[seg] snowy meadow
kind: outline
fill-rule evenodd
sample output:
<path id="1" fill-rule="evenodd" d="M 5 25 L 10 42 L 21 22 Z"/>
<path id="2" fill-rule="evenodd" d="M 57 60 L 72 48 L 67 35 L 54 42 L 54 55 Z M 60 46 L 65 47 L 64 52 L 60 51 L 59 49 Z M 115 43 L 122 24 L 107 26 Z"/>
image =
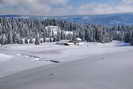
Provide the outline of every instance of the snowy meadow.
<path id="1" fill-rule="evenodd" d="M 37 67 L 44 65 L 53 64 L 58 64 L 71 61 L 75 61 L 78 60 L 83 59 L 89 56 L 99 55 L 113 53 L 118 53 L 124 51 L 132 50 L 133 48 L 127 43 L 122 42 L 118 41 L 114 41 L 109 43 L 105 43 L 89 42 L 83 42 L 79 45 L 74 45 L 68 46 L 62 45 L 58 45 L 55 43 L 44 43 L 39 45 L 29 44 L 13 44 L 5 45 L 0 47 L 0 77 L 2 77 L 18 72 L 29 69 Z"/>
<path id="2" fill-rule="evenodd" d="M 128 44 L 130 43 L 127 43 L 119 41 L 113 41 L 109 43 L 86 42 L 83 42 L 78 45 L 64 46 L 66 45 L 58 45 L 55 43 L 44 43 L 39 45 L 29 44 L 11 44 L 5 45 L 0 47 L 0 89 L 82 89 L 132 89 L 133 87 L 131 83 L 133 79 L 132 78 L 132 74 L 133 62 L 132 57 L 133 47 Z"/>

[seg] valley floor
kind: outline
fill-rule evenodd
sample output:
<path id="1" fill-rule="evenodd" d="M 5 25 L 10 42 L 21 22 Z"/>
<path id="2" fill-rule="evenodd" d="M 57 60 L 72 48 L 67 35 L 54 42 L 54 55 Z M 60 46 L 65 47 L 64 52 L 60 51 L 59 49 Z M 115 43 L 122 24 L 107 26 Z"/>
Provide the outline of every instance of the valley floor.
<path id="1" fill-rule="evenodd" d="M 55 43 L 48 43 L 42 44 L 38 46 L 32 45 L 16 45 L 18 44 L 10 45 L 6 45 L 1 47 L 0 50 L 0 89 L 133 89 L 133 84 L 132 86 L 133 79 L 132 74 L 133 76 L 133 62 L 132 58 L 133 52 L 133 47 L 125 43 L 116 41 L 111 42 L 113 43 L 100 44 L 102 43 L 84 43 L 78 46 L 67 46 L 55 45 Z"/>

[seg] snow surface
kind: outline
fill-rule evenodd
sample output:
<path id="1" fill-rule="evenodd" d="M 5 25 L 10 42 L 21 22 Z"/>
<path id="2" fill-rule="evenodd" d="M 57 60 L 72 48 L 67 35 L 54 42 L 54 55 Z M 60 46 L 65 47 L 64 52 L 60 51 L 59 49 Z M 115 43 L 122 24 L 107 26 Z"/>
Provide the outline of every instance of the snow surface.
<path id="1" fill-rule="evenodd" d="M 47 26 L 44 28 L 48 31 L 50 31 L 50 35 L 55 34 L 53 35 L 57 35 L 57 33 L 61 31 L 59 26 Z"/>
<path id="2" fill-rule="evenodd" d="M 54 64 L 57 62 L 61 63 L 66 62 L 73 61 L 88 57 L 88 56 L 97 55 L 107 54 L 116 52 L 116 53 L 124 51 L 132 50 L 133 48 L 127 43 L 116 41 L 114 41 L 110 43 L 101 44 L 103 43 L 90 42 L 88 43 L 84 42 L 80 43 L 80 45 L 69 46 L 65 46 L 57 45 L 54 43 L 45 43 L 37 46 L 32 44 L 22 44 L 24 45 L 17 44 L 13 44 L 2 46 L 0 49 L 0 77 L 2 77 L 13 74 L 14 73 L 38 67 L 43 65 Z"/>
<path id="3" fill-rule="evenodd" d="M 4 54 L 1 54 L 0 52 L 0 62 L 2 62 L 7 61 L 13 57 L 13 56 L 8 55 Z"/>

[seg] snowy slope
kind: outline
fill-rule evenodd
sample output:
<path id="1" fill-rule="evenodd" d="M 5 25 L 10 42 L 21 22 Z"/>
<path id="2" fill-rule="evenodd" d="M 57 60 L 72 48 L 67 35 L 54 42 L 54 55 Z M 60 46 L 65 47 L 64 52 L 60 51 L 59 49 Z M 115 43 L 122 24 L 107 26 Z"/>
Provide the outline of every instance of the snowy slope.
<path id="1" fill-rule="evenodd" d="M 0 62 L 4 62 L 7 61 L 13 57 L 13 56 L 8 55 L 0 53 Z"/>
<path id="2" fill-rule="evenodd" d="M 62 60 L 68 61 L 69 58 L 69 62 L 64 62 L 60 60 L 61 62 L 60 64 L 54 65 L 35 67 L 35 65 L 37 65 L 38 61 L 35 61 L 34 66 L 30 70 L 27 66 L 31 66 L 30 62 L 28 63 L 28 60 L 32 60 L 32 58 L 24 59 L 17 59 L 13 61 L 3 63 L 4 64 L 2 67 L 0 63 L 0 76 L 3 72 L 4 75 L 3 69 L 2 71 L 3 68 L 8 70 L 8 74 L 11 74 L 12 71 L 17 69 L 18 68 L 25 67 L 25 71 L 17 71 L 17 73 L 4 77 L 0 78 L 0 89 L 133 89 L 133 76 L 132 78 L 133 72 L 133 61 L 132 59 L 133 47 L 130 47 L 129 45 L 122 42 L 114 41 L 114 42 L 106 44 L 94 43 L 84 43 L 84 45 L 68 47 L 55 45 L 53 44 L 44 44 L 37 47 L 33 45 L 28 45 L 30 46 L 24 45 L 8 45 L 7 48 L 20 54 L 23 50 L 26 54 L 33 52 L 32 55 L 34 55 L 42 57 L 49 54 L 50 58 L 51 58 L 58 55 L 63 56 L 64 54 L 64 59 Z M 23 65 L 23 66 L 20 64 L 27 64 L 29 65 Z M 11 66 L 11 63 L 16 66 Z M 44 55 L 38 55 L 42 53 Z M 26 49 L 22 49 L 21 47 L 25 48 Z M 75 61 L 71 60 L 75 59 Z M 17 56 L 19 56 L 23 56 L 19 55 Z M 14 47 L 16 46 L 17 48 Z M 43 50 L 45 49 L 46 51 Z M 9 54 L 9 49 L 8 52 Z M 55 54 L 52 53 L 57 53 Z M 10 73 L 9 71 L 10 68 Z"/>
<path id="3" fill-rule="evenodd" d="M 32 44 L 26 45 L 20 45 L 16 44 L 6 45 L 0 48 L 0 60 L 3 60 L 1 61 L 0 62 L 0 77 L 6 76 L 14 73 L 29 69 L 37 67 L 44 65 L 52 64 L 61 63 L 78 60 L 82 58 L 85 58 L 89 56 L 95 55 L 99 55 L 112 53 L 125 51 L 132 50 L 133 48 L 127 44 L 123 43 L 124 42 L 113 41 L 112 43 L 108 43 L 104 44 L 92 42 L 88 43 L 82 43 L 81 45 L 77 46 L 65 46 L 55 45 L 55 43 L 45 43 L 38 46 Z"/>

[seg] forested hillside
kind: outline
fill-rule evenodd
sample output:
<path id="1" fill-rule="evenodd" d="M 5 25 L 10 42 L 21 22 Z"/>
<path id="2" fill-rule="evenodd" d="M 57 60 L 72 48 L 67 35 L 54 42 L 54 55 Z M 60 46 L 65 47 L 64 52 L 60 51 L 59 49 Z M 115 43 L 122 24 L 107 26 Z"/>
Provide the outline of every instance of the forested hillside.
<path id="1" fill-rule="evenodd" d="M 68 22 L 60 20 L 50 19 L 39 20 L 35 19 L 25 18 L 7 18 L 1 17 L 0 20 L 0 44 L 4 45 L 5 44 L 11 44 L 15 43 L 22 44 L 22 39 L 35 39 L 35 43 L 38 44 L 39 44 L 40 38 L 44 38 L 43 42 L 47 41 L 46 40 L 46 38 L 52 39 L 50 42 L 62 40 L 73 40 L 78 37 L 82 39 L 83 41 L 92 42 L 100 42 L 104 43 L 107 42 L 111 42 L 112 40 L 116 40 L 128 42 L 132 44 L 133 44 L 133 26 L 124 25 L 106 26 L 102 25 L 90 24 L 81 24 Z M 52 31 L 45 28 L 48 26 L 57 26 L 61 29 L 57 31 L 57 34 L 54 34 L 54 32 L 50 32 Z M 71 32 L 74 34 L 67 34 L 66 36 L 66 32 Z M 29 41 L 32 43 L 32 40 Z"/>

